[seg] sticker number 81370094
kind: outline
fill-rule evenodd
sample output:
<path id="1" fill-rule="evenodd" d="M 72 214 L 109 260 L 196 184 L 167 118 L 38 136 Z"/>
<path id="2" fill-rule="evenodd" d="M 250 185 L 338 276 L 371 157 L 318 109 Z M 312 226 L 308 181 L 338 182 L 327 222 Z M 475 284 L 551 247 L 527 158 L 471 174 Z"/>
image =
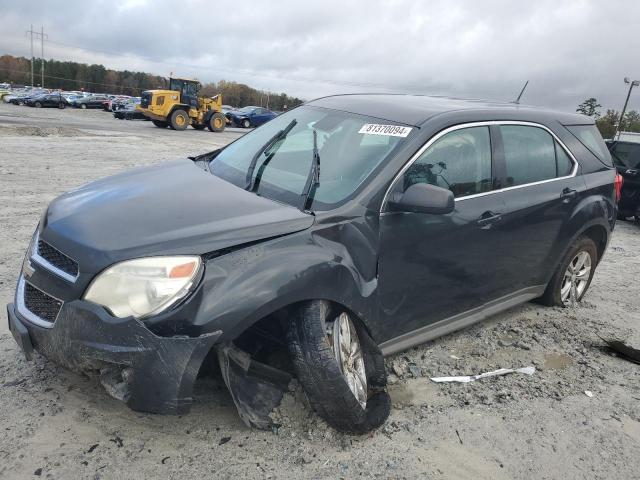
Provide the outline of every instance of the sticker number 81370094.
<path id="1" fill-rule="evenodd" d="M 364 134 L 380 135 L 402 137 L 407 137 L 412 130 L 412 128 L 403 126 L 394 125 L 372 124 L 364 124 L 359 131 L 359 133 Z"/>

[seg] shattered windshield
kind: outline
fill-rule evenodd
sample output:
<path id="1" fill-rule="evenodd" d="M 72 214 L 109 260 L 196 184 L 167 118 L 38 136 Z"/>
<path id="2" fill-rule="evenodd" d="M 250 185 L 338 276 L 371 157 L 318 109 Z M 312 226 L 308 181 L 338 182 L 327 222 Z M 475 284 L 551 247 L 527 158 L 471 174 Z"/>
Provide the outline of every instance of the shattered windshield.
<path id="1" fill-rule="evenodd" d="M 218 154 L 209 167 L 212 173 L 242 188 L 247 188 L 247 173 L 254 157 L 259 154 L 255 168 L 261 174 L 258 188 L 254 190 L 257 194 L 301 208 L 304 202 L 303 193 L 314 157 L 314 130 L 316 138 L 317 153 L 321 160 L 319 183 L 314 193 L 310 210 L 329 210 L 346 201 L 377 167 L 381 165 L 415 129 L 360 115 L 310 106 L 303 106 L 283 114 L 261 127 L 232 143 Z M 278 137 L 278 133 L 288 128 L 286 135 Z"/>

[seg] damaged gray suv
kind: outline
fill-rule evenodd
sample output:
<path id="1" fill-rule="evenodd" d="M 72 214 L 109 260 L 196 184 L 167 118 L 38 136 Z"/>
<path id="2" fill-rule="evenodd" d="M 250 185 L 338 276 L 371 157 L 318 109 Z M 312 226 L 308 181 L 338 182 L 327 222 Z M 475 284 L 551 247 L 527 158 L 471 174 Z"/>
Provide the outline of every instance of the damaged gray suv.
<path id="1" fill-rule="evenodd" d="M 405 95 L 346 95 L 318 99 L 288 112 L 221 149 L 197 157 L 141 168 L 82 186 L 55 199 L 43 214 L 25 257 L 13 304 L 7 306 L 10 330 L 28 358 L 36 351 L 54 361 L 78 371 L 98 373 L 107 390 L 135 410 L 175 414 L 189 411 L 198 372 L 218 367 L 244 422 L 254 427 L 269 428 L 271 410 L 277 405 L 292 378 L 297 377 L 316 413 L 337 429 L 361 434 L 384 423 L 390 408 L 383 357 L 471 324 L 533 298 L 547 305 L 568 306 L 583 298 L 614 229 L 619 182 L 608 152 L 591 118 L 515 105 Z"/>

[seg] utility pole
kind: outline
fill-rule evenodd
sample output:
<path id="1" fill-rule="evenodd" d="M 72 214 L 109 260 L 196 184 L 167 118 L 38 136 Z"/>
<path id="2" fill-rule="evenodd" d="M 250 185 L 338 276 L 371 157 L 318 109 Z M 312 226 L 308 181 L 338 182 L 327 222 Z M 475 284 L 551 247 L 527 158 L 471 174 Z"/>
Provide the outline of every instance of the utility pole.
<path id="1" fill-rule="evenodd" d="M 48 38 L 48 36 L 44 34 L 44 29 L 41 25 L 41 32 L 33 31 L 33 25 L 31 25 L 29 30 L 25 33 L 30 36 L 31 58 L 31 86 L 34 86 L 34 47 L 33 42 L 35 34 L 36 37 L 40 36 L 41 40 L 41 87 L 44 87 L 44 43 L 45 37 Z"/>
<path id="2" fill-rule="evenodd" d="M 40 35 L 41 39 L 41 87 L 45 88 L 44 87 L 44 64 L 45 60 L 44 53 L 44 42 L 45 36 L 43 26 L 41 26 L 41 31 Z"/>
<path id="3" fill-rule="evenodd" d="M 33 87 L 34 79 L 34 74 L 33 63 L 34 59 L 33 48 L 33 25 L 31 25 L 30 29 L 25 33 L 30 34 L 31 42 L 30 41 L 31 49 L 31 87 Z"/>
<path id="4" fill-rule="evenodd" d="M 640 80 L 635 80 L 631 81 L 631 80 L 625 76 L 624 81 L 626 84 L 630 84 L 628 92 L 618 123 L 615 134 L 613 138 L 618 140 L 621 132 L 620 132 L 626 111 L 627 106 L 630 98 L 631 92 L 634 86 L 640 86 Z"/>

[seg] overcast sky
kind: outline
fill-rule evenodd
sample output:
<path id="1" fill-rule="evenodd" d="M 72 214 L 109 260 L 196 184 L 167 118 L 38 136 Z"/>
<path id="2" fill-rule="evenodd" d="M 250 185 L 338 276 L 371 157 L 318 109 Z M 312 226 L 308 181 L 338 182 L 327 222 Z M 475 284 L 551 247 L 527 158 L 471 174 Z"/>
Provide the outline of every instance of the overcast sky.
<path id="1" fill-rule="evenodd" d="M 446 95 L 513 101 L 526 80 L 531 81 L 521 102 L 573 111 L 583 99 L 593 96 L 606 108 L 621 109 L 626 94 L 625 75 L 640 80 L 640 1 L 595 0 L 477 1 L 362 0 L 194 1 L 123 0 L 119 1 L 66 0 L 62 1 L 0 0 L 0 53 L 29 56 L 29 41 L 25 34 L 31 23 L 38 31 L 42 24 L 49 39 L 45 43 L 45 58 L 104 64 L 109 68 L 147 71 L 165 76 L 172 72 L 206 81 L 235 80 L 257 88 L 292 94 L 307 99 L 334 93 L 384 91 Z M 640 87 L 632 94 L 631 107 L 640 110 Z"/>

